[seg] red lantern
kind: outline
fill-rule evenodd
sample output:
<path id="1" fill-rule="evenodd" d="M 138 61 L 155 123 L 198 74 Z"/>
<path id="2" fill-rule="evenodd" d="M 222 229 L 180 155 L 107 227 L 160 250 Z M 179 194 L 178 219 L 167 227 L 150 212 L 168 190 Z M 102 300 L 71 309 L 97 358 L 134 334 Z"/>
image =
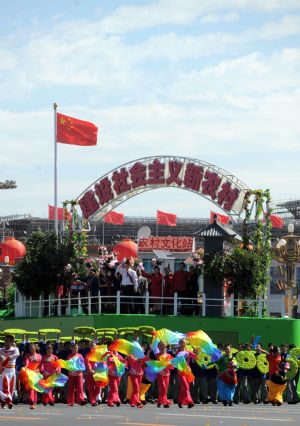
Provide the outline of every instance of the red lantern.
<path id="1" fill-rule="evenodd" d="M 12 265 L 16 264 L 19 260 L 25 256 L 26 252 L 26 248 L 24 244 L 13 237 L 9 236 L 10 237 L 5 237 L 4 241 L 0 244 L 0 262 L 4 263 L 4 262 L 9 264 Z"/>
<path id="2" fill-rule="evenodd" d="M 117 253 L 117 257 L 118 261 L 122 261 L 125 258 L 134 257 L 132 258 L 137 258 L 137 245 L 133 240 L 129 239 L 124 239 L 113 247 L 113 252 Z"/>

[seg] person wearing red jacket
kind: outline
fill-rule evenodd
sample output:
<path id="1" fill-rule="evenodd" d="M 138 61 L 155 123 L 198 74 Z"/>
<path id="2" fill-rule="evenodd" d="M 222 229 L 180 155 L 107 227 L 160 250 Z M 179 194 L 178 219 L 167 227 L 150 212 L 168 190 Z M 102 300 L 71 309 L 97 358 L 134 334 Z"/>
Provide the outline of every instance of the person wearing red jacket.
<path id="1" fill-rule="evenodd" d="M 151 304 L 153 308 L 153 313 L 157 313 L 156 314 L 160 313 L 162 300 L 161 299 L 162 293 L 163 277 L 158 266 L 154 266 L 153 273 L 149 274 L 145 272 L 143 272 L 143 276 L 147 278 L 150 282 L 149 288 L 150 290 L 150 296 L 154 299 L 151 299 Z"/>
<path id="2" fill-rule="evenodd" d="M 120 356 L 117 352 L 113 351 L 108 357 L 107 360 L 108 372 L 109 386 L 109 390 L 107 400 L 107 404 L 110 408 L 114 406 L 114 404 L 119 407 L 121 402 L 119 395 L 119 387 L 121 379 L 121 376 L 117 374 L 116 368 L 116 364 L 114 358 L 115 357 L 119 359 L 122 363 L 126 363 L 122 356 Z"/>
<path id="3" fill-rule="evenodd" d="M 41 361 L 40 370 L 43 375 L 43 377 L 45 380 L 49 378 L 52 374 L 59 373 L 61 372 L 61 369 L 53 366 L 53 362 L 54 362 L 58 361 L 58 357 L 55 355 L 53 355 L 53 346 L 50 344 L 46 346 L 46 355 L 44 355 Z M 54 405 L 53 389 L 49 389 L 49 391 L 43 393 L 42 398 L 43 405 L 45 406 L 49 403 L 50 407 Z"/>
<path id="4" fill-rule="evenodd" d="M 36 344 L 31 344 L 29 347 L 30 354 L 25 355 L 24 360 L 24 365 L 25 367 L 38 373 L 40 369 L 41 359 L 42 361 L 42 356 L 37 352 L 38 350 L 38 345 Z M 35 408 L 37 401 L 37 391 L 36 391 L 32 389 L 27 389 L 28 393 L 28 400 L 30 408 L 31 409 L 35 409 Z"/>
<path id="5" fill-rule="evenodd" d="M 102 388 L 99 384 L 98 382 L 95 382 L 94 377 L 94 365 L 97 363 L 94 361 L 90 361 L 89 358 L 88 354 L 93 351 L 94 351 L 96 347 L 96 343 L 92 342 L 90 346 L 90 350 L 87 354 L 85 358 L 86 374 L 86 382 L 88 393 L 88 397 L 89 401 L 92 406 L 96 406 L 99 399 L 101 399 L 101 392 Z"/>
<path id="6" fill-rule="evenodd" d="M 159 372 L 157 376 L 158 392 L 157 406 L 160 407 L 162 405 L 166 408 L 170 407 L 171 403 L 167 398 L 167 394 L 169 385 L 170 375 L 170 370 L 175 368 L 170 365 L 160 372 Z M 159 352 L 156 356 L 157 360 L 171 360 L 173 357 L 166 352 L 166 344 L 161 340 L 158 345 Z"/>
<path id="7" fill-rule="evenodd" d="M 0 403 L 2 408 L 4 408 L 7 403 L 8 406 L 10 410 L 13 406 L 12 402 L 12 398 L 9 387 L 9 380 L 7 376 L 4 371 L 4 369 L 3 362 L 5 358 L 4 357 L 0 357 Z"/>
<path id="8" fill-rule="evenodd" d="M 145 362 L 146 358 L 138 359 L 131 355 L 130 354 L 127 358 L 128 367 L 130 367 L 129 378 L 131 380 L 132 388 L 132 393 L 131 397 L 130 402 L 131 407 L 143 408 L 143 404 L 141 403 L 140 396 L 140 388 L 144 371 L 146 366 Z"/>
<path id="9" fill-rule="evenodd" d="M 69 406 L 74 406 L 74 399 L 75 387 L 76 389 L 76 395 L 77 403 L 81 405 L 85 405 L 83 386 L 83 371 L 69 371 L 68 376 L 68 385 L 69 383 L 68 391 L 67 402 Z M 78 349 L 79 349 L 77 344 L 73 344 L 71 347 L 71 353 L 67 358 L 67 361 L 75 357 L 77 358 L 81 358 L 84 363 L 84 360 L 81 354 L 78 353 Z"/>

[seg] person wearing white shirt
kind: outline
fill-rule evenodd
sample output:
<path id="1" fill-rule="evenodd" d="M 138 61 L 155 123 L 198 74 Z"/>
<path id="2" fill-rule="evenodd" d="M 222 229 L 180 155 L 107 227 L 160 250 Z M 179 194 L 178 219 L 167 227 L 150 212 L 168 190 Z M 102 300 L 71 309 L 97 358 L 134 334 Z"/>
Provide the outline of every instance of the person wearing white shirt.
<path id="1" fill-rule="evenodd" d="M 138 283 L 138 278 L 135 270 L 131 268 L 131 263 L 130 259 L 128 259 L 120 265 L 117 270 L 122 276 L 121 285 L 121 296 L 128 296 L 122 299 L 121 308 L 122 313 L 127 313 L 131 314 L 135 312 L 134 305 L 134 301 L 133 297 L 137 295 Z"/>

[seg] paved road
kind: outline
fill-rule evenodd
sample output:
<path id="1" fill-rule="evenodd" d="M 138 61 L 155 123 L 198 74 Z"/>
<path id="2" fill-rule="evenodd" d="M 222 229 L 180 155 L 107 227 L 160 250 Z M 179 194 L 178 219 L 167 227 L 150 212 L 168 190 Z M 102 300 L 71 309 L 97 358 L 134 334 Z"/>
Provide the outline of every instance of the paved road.
<path id="1" fill-rule="evenodd" d="M 278 407 L 259 405 L 236 405 L 232 407 L 225 407 L 220 404 L 216 406 L 210 405 L 198 405 L 191 409 L 186 408 L 180 409 L 175 405 L 168 409 L 158 408 L 154 405 L 148 405 L 141 409 L 133 408 L 127 405 L 112 408 L 102 405 L 95 407 L 88 406 L 82 407 L 77 406 L 71 407 L 58 403 L 55 407 L 48 407 L 38 406 L 34 411 L 29 409 L 27 405 L 19 405 L 10 410 L 6 409 L 0 411 L 0 423 L 19 426 L 27 424 L 49 426 L 76 426 L 85 424 L 89 426 L 117 426 L 121 425 L 130 426 L 175 426 L 179 425 L 188 426 L 258 426 L 263 425 L 278 426 L 283 425 L 298 426 L 300 422 L 300 405 L 285 405 Z"/>

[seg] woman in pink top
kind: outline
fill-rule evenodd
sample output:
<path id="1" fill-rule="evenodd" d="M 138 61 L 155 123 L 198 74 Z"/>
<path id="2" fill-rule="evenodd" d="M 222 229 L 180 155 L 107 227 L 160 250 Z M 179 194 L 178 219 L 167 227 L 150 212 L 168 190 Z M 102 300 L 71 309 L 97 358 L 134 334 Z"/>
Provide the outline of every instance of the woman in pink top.
<path id="1" fill-rule="evenodd" d="M 41 361 L 41 365 L 40 370 L 45 380 L 48 379 L 51 375 L 56 373 L 60 373 L 61 369 L 60 368 L 56 368 L 53 366 L 53 362 L 55 362 L 59 359 L 56 355 L 53 355 L 53 347 L 50 343 L 46 348 L 46 355 L 44 355 Z M 50 407 L 54 405 L 53 389 L 49 389 L 49 391 L 43 393 L 42 398 L 43 405 L 45 406 L 49 403 Z"/>
<path id="2" fill-rule="evenodd" d="M 157 405 L 159 408 L 162 404 L 166 409 L 171 405 L 171 401 L 167 400 L 167 395 L 170 377 L 170 369 L 174 369 L 174 367 L 170 365 L 157 374 L 158 393 Z M 158 345 L 159 352 L 156 356 L 157 360 L 170 360 L 174 357 L 166 353 L 166 344 L 161 340 Z"/>
<path id="3" fill-rule="evenodd" d="M 25 356 L 24 361 L 24 366 L 27 368 L 36 372 L 39 372 L 42 357 L 38 352 L 37 354 L 38 349 L 38 345 L 36 344 L 30 344 L 29 349 L 30 353 Z M 34 390 L 29 388 L 28 390 L 27 388 L 28 396 L 28 400 L 30 408 L 31 409 L 35 409 L 35 405 L 37 402 L 37 391 Z"/>
<path id="4" fill-rule="evenodd" d="M 85 405 L 83 386 L 83 371 L 69 371 L 68 376 L 68 391 L 67 402 L 69 406 L 74 406 L 74 393 L 76 387 L 76 395 L 77 403 L 81 405 Z M 81 358 L 84 364 L 84 360 L 81 354 L 78 353 L 78 344 L 73 344 L 71 348 L 72 354 L 68 355 L 67 360 L 75 357 L 77 358 Z"/>
<path id="5" fill-rule="evenodd" d="M 132 395 L 130 401 L 131 408 L 132 407 L 143 408 L 143 405 L 140 400 L 140 387 L 145 367 L 145 360 L 146 358 L 141 359 L 137 359 L 131 355 L 130 354 L 127 358 L 128 365 L 130 368 L 129 377 L 131 381 L 132 387 Z"/>
<path id="6" fill-rule="evenodd" d="M 107 405 L 110 407 L 114 406 L 115 403 L 119 408 L 121 401 L 120 402 L 119 392 L 119 387 L 121 379 L 121 376 L 117 374 L 116 368 L 116 364 L 114 358 L 115 357 L 119 359 L 122 363 L 125 363 L 125 361 L 117 352 L 113 352 L 107 359 L 108 373 L 109 385 L 109 389 L 107 401 Z"/>

